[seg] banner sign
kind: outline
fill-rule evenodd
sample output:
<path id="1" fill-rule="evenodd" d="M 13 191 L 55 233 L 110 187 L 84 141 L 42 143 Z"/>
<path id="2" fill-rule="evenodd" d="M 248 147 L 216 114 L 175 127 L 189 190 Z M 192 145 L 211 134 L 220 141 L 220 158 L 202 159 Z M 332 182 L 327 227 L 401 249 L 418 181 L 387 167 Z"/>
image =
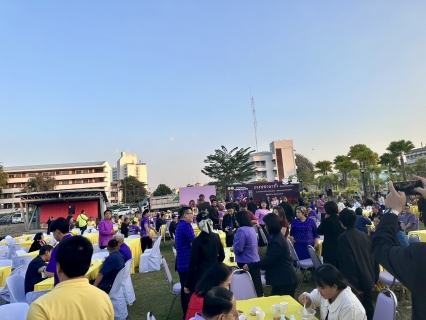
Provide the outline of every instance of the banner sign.
<path id="1" fill-rule="evenodd" d="M 255 200 L 266 200 L 268 196 L 269 198 L 275 197 L 280 198 L 285 196 L 289 199 L 296 199 L 296 200 L 300 197 L 299 184 L 284 184 L 281 182 L 264 182 L 266 183 L 261 183 L 238 185 L 228 185 L 226 188 L 226 196 L 231 202 L 235 201 L 242 202 L 240 201 L 248 202 L 251 196 Z"/>

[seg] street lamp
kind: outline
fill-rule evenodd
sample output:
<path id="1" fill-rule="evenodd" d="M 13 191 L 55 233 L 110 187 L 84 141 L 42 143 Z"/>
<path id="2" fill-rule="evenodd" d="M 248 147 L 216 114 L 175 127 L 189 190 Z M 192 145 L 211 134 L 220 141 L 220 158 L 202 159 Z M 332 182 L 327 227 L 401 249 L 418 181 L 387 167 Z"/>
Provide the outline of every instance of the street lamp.
<path id="1" fill-rule="evenodd" d="M 299 179 L 301 192 L 302 197 L 303 199 L 303 180 L 301 179 Z"/>
<path id="2" fill-rule="evenodd" d="M 364 199 L 366 198 L 367 194 L 365 180 L 365 176 L 366 168 L 362 165 L 359 169 L 362 175 L 362 181 L 363 187 Z"/>

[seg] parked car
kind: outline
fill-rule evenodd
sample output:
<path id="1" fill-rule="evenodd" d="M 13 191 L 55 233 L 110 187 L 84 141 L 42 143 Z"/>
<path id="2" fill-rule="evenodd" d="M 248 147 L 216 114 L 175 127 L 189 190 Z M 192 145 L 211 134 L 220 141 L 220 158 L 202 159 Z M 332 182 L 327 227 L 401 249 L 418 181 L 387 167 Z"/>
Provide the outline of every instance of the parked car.
<path id="1" fill-rule="evenodd" d="M 0 224 L 11 224 L 12 222 L 12 217 L 11 215 L 9 216 L 3 216 L 0 220 Z"/>
<path id="2" fill-rule="evenodd" d="M 131 214 L 135 214 L 139 212 L 139 211 L 138 207 L 131 207 Z"/>
<path id="3" fill-rule="evenodd" d="M 124 206 L 116 210 L 113 210 L 112 213 L 116 215 L 124 215 L 129 214 L 131 213 L 131 209 L 130 206 Z"/>
<path id="4" fill-rule="evenodd" d="M 24 222 L 24 218 L 22 213 L 15 213 L 12 218 L 12 223 L 22 223 Z"/>

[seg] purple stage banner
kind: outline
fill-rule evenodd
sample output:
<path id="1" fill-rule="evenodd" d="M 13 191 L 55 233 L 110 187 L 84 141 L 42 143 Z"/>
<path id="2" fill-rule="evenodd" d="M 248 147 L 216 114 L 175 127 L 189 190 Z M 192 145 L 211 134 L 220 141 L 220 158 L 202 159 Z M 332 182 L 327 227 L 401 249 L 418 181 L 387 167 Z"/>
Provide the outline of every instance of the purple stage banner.
<path id="1" fill-rule="evenodd" d="M 231 202 L 235 201 L 242 202 L 240 201 L 248 202 L 251 196 L 255 200 L 266 200 L 268 196 L 269 198 L 276 197 L 280 198 L 284 196 L 290 199 L 296 199 L 296 200 L 300 197 L 299 184 L 284 184 L 281 182 L 265 182 L 261 183 L 238 185 L 228 185 L 226 188 L 226 196 Z"/>

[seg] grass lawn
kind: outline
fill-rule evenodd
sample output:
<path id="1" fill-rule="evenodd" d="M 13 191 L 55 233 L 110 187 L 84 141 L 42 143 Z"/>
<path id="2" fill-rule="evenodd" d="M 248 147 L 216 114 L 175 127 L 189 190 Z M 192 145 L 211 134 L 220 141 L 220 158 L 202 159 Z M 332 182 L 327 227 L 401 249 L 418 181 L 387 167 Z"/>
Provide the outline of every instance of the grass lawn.
<path id="1" fill-rule="evenodd" d="M 169 291 L 163 267 L 160 271 L 142 274 L 136 273 L 132 278 L 134 288 L 136 296 L 136 301 L 132 306 L 128 307 L 129 315 L 128 319 L 146 319 L 147 312 L 151 311 L 157 320 L 165 320 L 173 298 L 173 294 Z M 406 320 L 411 319 L 411 298 L 408 292 L 408 298 L 403 294 L 396 293 L 398 301 L 399 320 Z M 161 252 L 166 260 L 171 271 L 175 282 L 179 281 L 178 275 L 174 270 L 175 259 L 172 250 L 172 242 L 168 239 L 165 246 L 161 244 Z M 171 312 L 169 319 L 176 320 L 182 319 L 182 311 L 180 303 L 180 297 L 178 297 Z M 311 277 L 308 276 L 308 282 L 303 284 L 296 291 L 296 299 L 304 291 L 310 292 L 316 287 Z M 270 293 L 270 288 L 266 287 L 264 292 L 267 297 Z M 298 272 L 299 280 L 301 280 L 302 274 Z M 420 229 L 425 229 L 422 224 Z M 316 314 L 319 315 L 319 309 Z"/>

